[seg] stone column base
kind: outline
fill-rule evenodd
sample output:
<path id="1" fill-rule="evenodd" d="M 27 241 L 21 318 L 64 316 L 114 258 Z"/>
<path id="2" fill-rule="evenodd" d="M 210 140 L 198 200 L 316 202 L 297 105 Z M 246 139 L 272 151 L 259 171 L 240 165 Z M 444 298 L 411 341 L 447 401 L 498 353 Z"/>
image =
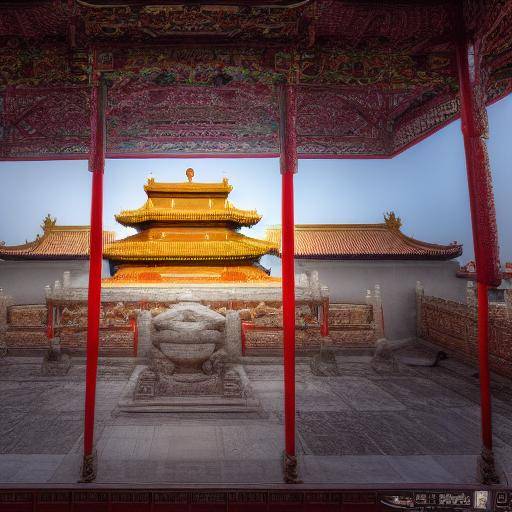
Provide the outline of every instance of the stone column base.
<path id="1" fill-rule="evenodd" d="M 290 484 L 298 484 L 302 482 L 298 477 L 297 457 L 289 455 L 283 450 L 283 472 L 284 482 Z"/>
<path id="2" fill-rule="evenodd" d="M 498 473 L 496 469 L 495 461 L 493 451 L 483 447 L 480 455 L 477 462 L 477 477 L 480 483 L 487 485 L 500 484 L 500 479 Z"/>
<path id="3" fill-rule="evenodd" d="M 81 468 L 81 477 L 79 481 L 81 483 L 88 483 L 92 482 L 96 479 L 97 471 L 97 455 L 95 450 L 91 455 L 84 455 Z"/>

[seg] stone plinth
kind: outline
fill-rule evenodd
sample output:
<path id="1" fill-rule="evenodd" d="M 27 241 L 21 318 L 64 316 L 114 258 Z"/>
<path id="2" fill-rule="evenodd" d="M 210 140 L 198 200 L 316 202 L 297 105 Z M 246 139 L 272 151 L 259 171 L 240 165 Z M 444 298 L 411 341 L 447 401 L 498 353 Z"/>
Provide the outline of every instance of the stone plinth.
<path id="1" fill-rule="evenodd" d="M 239 365 L 228 365 L 224 382 L 221 392 L 191 395 L 161 396 L 154 396 L 154 387 L 157 381 L 146 378 L 143 383 L 147 395 L 143 398 L 141 394 L 140 379 L 141 374 L 147 371 L 147 366 L 138 365 L 133 373 L 118 404 L 119 409 L 124 412 L 193 412 L 197 413 L 210 412 L 255 412 L 260 410 L 259 402 L 250 390 L 249 381 L 243 367 Z M 134 398 L 136 392 L 140 395 L 138 399 Z M 246 392 L 241 393 L 241 389 Z"/>
<path id="2" fill-rule="evenodd" d="M 226 349 L 227 345 L 226 318 L 221 314 L 201 304 L 193 302 L 181 302 L 157 314 L 152 320 L 150 329 L 151 345 L 149 353 L 149 365 L 137 367 L 119 404 L 121 410 L 145 412 L 173 411 L 189 411 L 204 412 L 257 410 L 258 402 L 253 398 L 248 379 L 242 367 L 232 363 L 234 348 L 230 347 L 230 356 Z"/>

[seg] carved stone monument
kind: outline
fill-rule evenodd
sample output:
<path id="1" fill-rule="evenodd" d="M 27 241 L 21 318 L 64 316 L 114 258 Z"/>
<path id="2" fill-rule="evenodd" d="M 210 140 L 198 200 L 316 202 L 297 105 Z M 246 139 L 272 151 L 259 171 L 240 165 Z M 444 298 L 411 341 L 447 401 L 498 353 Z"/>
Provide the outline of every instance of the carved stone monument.
<path id="1" fill-rule="evenodd" d="M 252 394 L 248 379 L 242 366 L 236 363 L 233 348 L 230 344 L 230 325 L 226 330 L 226 318 L 221 314 L 195 302 L 181 302 L 152 317 L 150 334 L 151 342 L 148 365 L 137 367 L 131 378 L 124 396 L 119 405 L 121 410 L 147 412 L 192 411 L 196 412 L 237 411 L 257 410 L 259 404 Z"/>

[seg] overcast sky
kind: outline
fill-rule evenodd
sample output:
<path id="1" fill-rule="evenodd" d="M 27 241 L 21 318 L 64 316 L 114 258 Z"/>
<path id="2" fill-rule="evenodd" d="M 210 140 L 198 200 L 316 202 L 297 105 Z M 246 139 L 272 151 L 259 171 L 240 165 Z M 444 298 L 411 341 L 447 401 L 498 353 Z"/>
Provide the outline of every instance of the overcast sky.
<path id="1" fill-rule="evenodd" d="M 295 181 L 296 203 L 295 223 L 380 223 L 384 212 L 394 210 L 403 220 L 403 233 L 428 242 L 445 244 L 456 240 L 464 244 L 463 263 L 473 258 L 469 208 L 463 145 L 459 122 L 455 122 L 392 160 L 301 160 Z M 226 175 L 234 186 L 230 199 L 237 207 L 250 209 L 255 208 L 263 215 L 262 222 L 247 233 L 261 237 L 266 225 L 280 223 L 280 182 L 279 165 L 277 159 L 135 159 L 131 160 L 108 160 L 106 165 L 104 207 L 104 227 L 124 236 L 132 231 L 115 223 L 114 214 L 121 210 L 140 207 L 145 199 L 143 185 L 150 171 L 157 181 L 183 181 L 186 167 L 194 167 L 196 181 L 217 181 Z M 90 174 L 85 161 L 49 161 L 45 162 L 0 162 L 0 239 L 11 245 L 34 239 L 47 212 L 57 218 L 58 224 L 89 224 L 90 194 Z M 512 261 L 512 173 L 511 169 L 512 133 L 512 95 L 489 108 L 490 132 L 489 150 L 493 174 L 502 261 Z"/>

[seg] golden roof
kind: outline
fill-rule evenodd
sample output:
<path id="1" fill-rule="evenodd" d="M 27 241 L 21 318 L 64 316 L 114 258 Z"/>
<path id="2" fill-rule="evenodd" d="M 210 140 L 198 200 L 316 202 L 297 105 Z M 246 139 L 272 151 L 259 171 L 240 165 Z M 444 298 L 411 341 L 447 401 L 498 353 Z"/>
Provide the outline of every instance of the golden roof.
<path id="1" fill-rule="evenodd" d="M 153 222 L 188 223 L 192 222 L 209 223 L 229 223 L 241 226 L 251 226 L 257 223 L 261 220 L 261 216 L 254 210 L 250 211 L 237 209 L 229 203 L 223 208 L 216 208 L 204 210 L 193 209 L 173 208 L 170 209 L 166 207 L 159 208 L 152 205 L 149 199 L 144 206 L 138 209 L 123 211 L 114 217 L 121 224 L 127 226 Z"/>
<path id="2" fill-rule="evenodd" d="M 234 261 L 255 260 L 267 253 L 277 249 L 276 244 L 268 241 L 259 240 L 245 236 L 228 228 L 220 227 L 204 230 L 191 227 L 154 227 L 108 245 L 104 249 L 104 256 L 114 261 L 141 262 L 160 261 L 189 262 L 208 261 Z"/>
<path id="3" fill-rule="evenodd" d="M 227 177 L 216 183 L 196 183 L 192 181 L 194 170 L 189 168 L 186 173 L 189 181 L 178 183 L 162 183 L 150 178 L 144 188 L 148 198 L 145 204 L 137 209 L 123 211 L 115 217 L 117 221 L 126 226 L 136 226 L 140 224 L 163 223 L 186 224 L 223 224 L 237 226 L 251 226 L 261 221 L 261 216 L 254 210 L 242 210 L 235 207 L 226 199 L 233 188 L 229 183 Z"/>
<path id="4" fill-rule="evenodd" d="M 149 197 L 158 195 L 159 194 L 192 194 L 199 195 L 197 194 L 219 195 L 227 197 L 233 188 L 229 183 L 227 178 L 224 178 L 222 182 L 206 183 L 192 182 L 191 176 L 187 182 L 170 183 L 160 182 L 156 182 L 153 178 L 149 178 L 144 188 Z"/>

